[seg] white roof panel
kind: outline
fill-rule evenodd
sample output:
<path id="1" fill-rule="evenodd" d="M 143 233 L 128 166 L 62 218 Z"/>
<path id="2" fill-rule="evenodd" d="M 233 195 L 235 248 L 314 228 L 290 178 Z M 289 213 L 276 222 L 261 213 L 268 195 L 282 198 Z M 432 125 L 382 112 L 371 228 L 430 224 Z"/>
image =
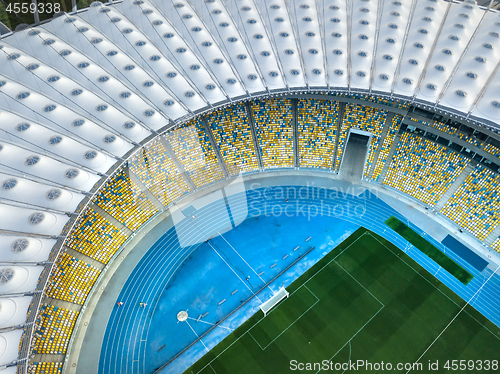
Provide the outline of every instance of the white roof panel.
<path id="1" fill-rule="evenodd" d="M 441 92 L 444 90 L 448 81 L 455 78 L 454 70 L 463 57 L 464 53 L 469 46 L 470 40 L 473 36 L 481 19 L 484 14 L 478 7 L 472 7 L 468 4 L 452 4 L 447 17 L 443 25 L 439 38 L 437 39 L 433 54 L 429 61 L 428 69 L 423 80 L 421 89 L 424 91 L 421 97 L 427 100 L 437 101 Z"/>
<path id="2" fill-rule="evenodd" d="M 56 159 L 66 162 L 70 161 L 89 168 L 97 172 L 105 173 L 117 160 L 117 158 L 109 156 L 104 153 L 99 151 L 97 147 L 91 147 L 87 144 L 83 144 L 77 141 L 72 137 L 63 135 L 63 134 L 28 120 L 12 112 L 0 112 L 0 138 L 8 138 L 9 141 L 38 152 L 43 152 L 50 155 Z"/>
<path id="3" fill-rule="evenodd" d="M 267 5 L 263 5 L 261 10 L 255 2 L 248 0 L 242 0 L 242 1 L 225 4 L 231 14 L 237 30 L 239 34 L 238 46 L 245 49 L 250 59 L 244 59 L 243 61 L 251 61 L 254 67 L 253 70 L 242 74 L 245 84 L 251 87 L 258 85 L 257 91 L 264 91 L 267 87 L 270 89 L 277 88 L 283 88 L 285 79 L 281 76 L 274 76 L 266 75 L 266 71 L 279 70 L 283 73 L 282 61 L 280 60 L 278 48 L 273 41 L 274 36 L 271 29 L 261 16 L 265 13 Z M 254 50 L 246 46 L 250 43 L 249 36 L 258 34 L 267 35 L 270 40 L 269 48 L 262 51 Z M 263 79 L 250 79 L 250 74 L 263 77 Z M 226 37 L 227 41 L 232 40 L 231 34 Z M 263 56 L 261 52 L 265 52 Z M 287 75 L 285 71 L 284 75 Z"/>
<path id="4" fill-rule="evenodd" d="M 115 141 L 109 143 L 105 139 L 108 134 L 113 134 L 110 128 L 106 129 L 92 121 L 88 121 L 85 114 L 75 112 L 65 106 L 46 96 L 36 92 L 30 93 L 29 97 L 21 100 L 17 99 L 17 95 L 21 92 L 29 92 L 28 88 L 4 77 L 0 76 L 0 92 L 4 93 L 0 97 L 0 107 L 4 107 L 15 113 L 21 113 L 27 118 L 32 120 L 40 118 L 45 118 L 47 123 L 52 123 L 52 128 L 60 124 L 68 130 L 72 127 L 71 132 L 78 134 L 82 126 L 75 126 L 74 121 L 83 119 L 85 123 L 85 127 L 87 131 L 92 129 L 92 132 L 83 134 L 81 136 L 88 139 L 98 147 L 108 150 L 109 152 L 121 155 L 130 149 L 132 145 L 119 136 L 115 136 Z M 107 109 L 111 106 L 105 103 L 101 103 Z M 98 105 L 93 110 L 98 113 Z"/>
<path id="5" fill-rule="evenodd" d="M 381 11 L 380 28 L 378 34 L 366 35 L 370 38 L 377 38 L 376 50 L 374 60 L 374 68 L 372 74 L 372 88 L 380 91 L 391 92 L 394 79 L 394 74 L 397 69 L 401 50 L 405 43 L 406 30 L 410 20 L 410 8 L 397 1 L 386 1 Z"/>
<path id="6" fill-rule="evenodd" d="M 325 72 L 325 52 L 323 47 L 319 16 L 316 6 L 315 0 L 294 0 L 291 12 L 291 20 L 297 31 L 297 38 L 300 45 L 305 72 L 304 72 L 307 77 L 307 82 L 310 87 L 323 87 L 327 86 L 327 72 Z M 273 21 L 277 22 L 276 17 Z"/>
<path id="7" fill-rule="evenodd" d="M 490 13 L 485 16 L 483 21 L 479 28 L 470 31 L 475 31 L 474 38 L 470 41 L 470 45 L 464 56 L 443 96 L 442 100 L 440 104 L 457 110 L 466 112 L 471 110 L 485 84 L 487 84 L 500 58 L 500 26 L 495 24 L 500 21 L 499 15 Z M 456 95 L 464 92 L 465 96 Z M 494 85 L 495 79 L 490 82 Z"/>
<path id="8" fill-rule="evenodd" d="M 0 285 L 0 294 L 20 293 L 24 293 L 34 291 L 36 288 L 37 282 L 41 272 L 45 268 L 42 266 L 22 266 L 18 265 L 8 266 L 2 265 L 4 266 L 0 266 L 0 271 L 8 269 L 14 270 L 11 279 L 5 283 Z M 0 366 L 2 363 L 0 360 Z M 2 352 L 1 348 L 0 352 Z"/>
<path id="9" fill-rule="evenodd" d="M 18 326 L 25 323 L 26 319 L 27 313 L 32 297 L 28 296 L 21 297 L 5 298 L 0 299 L 0 328 L 2 328 Z"/>
<path id="10" fill-rule="evenodd" d="M 46 185 L 0 172 L 0 198 L 6 199 L 10 201 L 29 203 L 36 207 L 41 207 L 59 210 L 66 212 L 73 212 L 77 207 L 79 203 L 85 196 L 78 193 L 49 185 Z"/>
<path id="11" fill-rule="evenodd" d="M 6 262 L 14 262 L 18 263 L 25 262 L 39 262 L 47 260 L 53 247 L 56 243 L 56 239 L 49 239 L 29 237 L 0 235 L 0 257 Z"/>
<path id="12" fill-rule="evenodd" d="M 491 80 L 488 85 L 481 97 L 478 100 L 477 104 L 471 114 L 480 118 L 485 118 L 496 123 L 496 124 L 500 123 L 500 69 L 497 69 L 495 74 L 491 78 Z"/>
<path id="13" fill-rule="evenodd" d="M 12 231 L 30 233 L 34 233 L 50 235 L 59 235 L 69 218 L 68 216 L 61 214 L 31 209 L 22 208 L 10 205 L 0 203 L 0 224 L 3 229 Z"/>
<path id="14" fill-rule="evenodd" d="M 349 64 L 349 55 L 350 45 L 348 41 L 350 37 L 350 28 L 348 28 L 346 2 L 341 0 L 332 0 L 329 6 L 325 3 L 323 11 L 324 16 L 323 23 L 324 30 L 326 63 L 328 67 L 328 73 L 329 83 L 331 87 L 348 87 L 350 81 Z"/>
<path id="15" fill-rule="evenodd" d="M 233 15 L 238 15 L 239 29 L 231 14 L 220 0 L 216 0 L 209 3 L 197 3 L 197 9 L 203 6 L 206 7 L 206 11 L 202 11 L 201 15 L 209 28 L 214 35 L 230 54 L 234 55 L 232 44 L 232 39 L 238 44 L 246 42 L 248 52 L 251 56 L 255 65 L 259 68 L 260 74 L 258 74 L 255 67 L 249 72 L 241 71 L 242 79 L 245 85 L 249 83 L 251 87 L 258 83 L 258 91 L 262 91 L 265 84 L 270 90 L 284 88 L 284 82 L 279 69 L 277 60 L 267 32 L 262 22 L 250 23 L 245 21 L 251 18 L 246 14 L 254 9 L 253 15 L 256 16 L 254 3 L 245 0 L 238 2 L 233 10 Z M 245 22 L 240 22 L 244 16 Z"/>
<path id="16" fill-rule="evenodd" d="M 24 329 L 16 329 L 18 330 L 9 331 L 0 333 L 0 366 L 10 364 L 18 358 L 18 351 L 21 339 Z M 6 369 L 5 374 L 14 374 L 17 368 L 15 366 L 13 371 L 10 367 Z"/>
<path id="17" fill-rule="evenodd" d="M 252 19 L 256 19 L 255 27 L 259 27 L 259 23 L 263 22 L 274 45 L 275 52 L 277 53 L 277 58 L 282 67 L 286 85 L 291 88 L 298 87 L 302 87 L 306 85 L 306 78 L 303 71 L 300 52 L 286 5 L 284 0 L 277 0 L 270 3 L 263 0 L 258 0 L 255 7 L 249 7 L 247 23 Z M 285 20 L 284 22 L 275 22 L 275 18 L 281 18 Z M 253 13 L 261 13 L 260 19 L 254 16 Z M 247 31 L 251 36 L 257 32 L 249 30 Z"/>
<path id="18" fill-rule="evenodd" d="M 420 76 L 425 68 L 425 63 L 433 49 L 434 41 L 439 35 L 439 31 L 446 14 L 446 9 L 449 3 L 441 1 L 418 0 L 408 32 L 399 63 L 399 69 L 396 80 L 393 84 L 393 92 L 402 95 L 411 95 L 415 92 Z M 399 11 L 396 12 L 402 12 L 404 7 Z M 416 60 L 417 64 L 412 63 Z"/>
<path id="19" fill-rule="evenodd" d="M 73 165 L 64 164 L 49 157 L 5 142 L 0 142 L 1 147 L 0 150 L 1 158 L 4 163 L 8 160 L 8 167 L 19 172 L 38 177 L 51 182 L 85 191 L 89 191 L 92 187 L 100 178 L 99 176 L 77 167 Z"/>
<path id="20" fill-rule="evenodd" d="M 375 37 L 372 37 L 376 34 L 377 28 L 378 3 L 373 1 L 368 2 L 359 0 L 352 2 L 351 32 L 351 44 L 350 51 L 351 75 L 350 77 L 351 87 L 364 89 L 370 85 L 371 69 L 374 56 Z"/>

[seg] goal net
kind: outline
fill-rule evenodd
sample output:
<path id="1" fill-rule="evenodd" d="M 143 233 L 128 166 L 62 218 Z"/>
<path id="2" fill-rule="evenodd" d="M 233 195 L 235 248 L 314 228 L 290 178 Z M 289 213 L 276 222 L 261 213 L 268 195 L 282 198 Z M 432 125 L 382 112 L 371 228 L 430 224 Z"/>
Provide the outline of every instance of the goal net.
<path id="1" fill-rule="evenodd" d="M 260 309 L 263 311 L 264 315 L 265 317 L 269 311 L 283 299 L 288 297 L 289 296 L 289 292 L 283 287 L 281 287 L 271 298 L 262 304 L 260 305 Z"/>

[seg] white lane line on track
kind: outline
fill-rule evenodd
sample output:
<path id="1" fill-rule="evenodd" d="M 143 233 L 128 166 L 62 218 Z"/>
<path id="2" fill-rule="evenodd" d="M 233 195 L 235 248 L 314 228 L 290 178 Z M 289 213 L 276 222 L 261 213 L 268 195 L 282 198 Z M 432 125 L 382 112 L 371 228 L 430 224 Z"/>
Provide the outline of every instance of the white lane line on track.
<path id="1" fill-rule="evenodd" d="M 380 209 L 381 207 L 376 207 L 381 211 L 377 211 L 376 214 L 371 214 L 371 213 L 364 216 L 365 220 L 367 218 L 371 218 L 375 220 L 377 220 L 381 217 L 386 216 L 383 214 L 379 214 L 379 213 L 387 211 L 389 215 L 393 215 L 393 210 L 388 210 L 385 206 Z M 477 303 L 483 306 L 485 309 L 487 305 L 485 304 L 483 300 L 477 300 L 478 299 L 471 301 L 471 303 L 475 303 L 477 301 Z M 374 227 L 383 230 L 383 225 L 377 224 L 369 224 L 370 227 Z M 392 241 L 395 243 L 399 243 L 400 242 L 399 238 L 389 235 L 385 234 L 384 236 L 394 237 Z M 358 219 L 349 219 L 346 221 L 352 222 L 358 224 L 360 224 L 360 220 Z M 147 334 L 149 334 L 149 327 L 151 322 L 151 318 L 147 322 L 148 328 L 146 331 Z M 116 343 L 113 338 L 112 340 L 108 339 L 106 340 L 112 345 L 116 344 Z M 368 200 L 370 206 L 372 205 L 376 206 L 378 205 L 373 203 Z M 107 351 L 106 349 L 105 354 L 104 361 L 106 361 Z M 144 347 L 144 357 L 145 359 L 146 350 Z M 126 311 L 121 309 L 120 313 L 124 313 Z M 362 223 L 364 223 L 366 226 L 367 222 L 366 221 Z M 142 331 L 144 331 L 144 324 L 143 327 Z M 116 349 L 116 345 L 115 347 L 111 347 L 115 349 Z M 172 261 L 170 264 L 175 261 Z M 378 231 L 380 230 L 375 230 Z M 495 314 L 497 313 L 492 313 Z"/>

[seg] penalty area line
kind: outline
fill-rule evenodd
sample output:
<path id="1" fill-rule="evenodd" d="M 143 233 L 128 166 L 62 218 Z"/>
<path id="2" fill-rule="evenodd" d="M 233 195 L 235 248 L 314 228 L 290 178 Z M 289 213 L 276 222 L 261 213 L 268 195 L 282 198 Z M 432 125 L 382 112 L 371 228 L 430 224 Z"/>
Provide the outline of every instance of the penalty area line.
<path id="1" fill-rule="evenodd" d="M 385 307 L 383 304 L 382 307 L 365 323 L 357 332 L 353 334 L 349 340 L 328 360 L 331 361 L 332 361 L 335 356 L 348 344 L 351 344 L 352 339 L 354 339 L 359 333 L 360 332 L 376 317 L 381 310 L 385 308 Z M 319 373 L 321 370 L 320 368 L 315 374 Z"/>
<path id="2" fill-rule="evenodd" d="M 383 246 L 392 254 L 395 256 L 420 277 L 424 280 L 443 296 L 451 302 L 458 307 L 460 305 L 452 299 L 441 290 L 437 286 L 432 283 L 418 271 L 396 253 L 394 252 L 377 238 L 370 234 L 373 239 L 377 241 Z M 485 325 L 479 321 L 473 316 L 469 312 L 465 311 L 466 314 L 468 315 L 490 333 L 495 339 L 500 340 L 500 337 L 496 333 L 492 331 Z M 416 263 L 430 274 L 429 270 L 426 269 L 423 265 L 419 263 L 419 261 L 413 258 L 407 254 L 410 259 Z M 488 281 L 489 278 L 486 278 L 486 276 L 483 276 L 484 282 Z M 476 301 L 479 296 L 479 293 L 477 296 L 473 296 L 473 298 L 476 297 Z M 446 285 L 444 282 L 438 279 L 441 283 Z M 462 297 L 460 298 L 465 301 Z M 400 248 L 396 247 L 400 250 Z M 471 299 L 471 303 L 473 302 Z"/>
<path id="3" fill-rule="evenodd" d="M 200 322 L 214 326 L 218 327 L 232 331 L 234 331 L 234 329 L 220 325 L 216 325 L 216 324 L 201 320 L 202 319 L 198 320 L 191 317 L 188 317 L 188 319 L 190 319 L 198 323 L 199 322 Z"/>
<path id="4" fill-rule="evenodd" d="M 418 363 L 421 359 L 429 350 L 436 342 L 449 327 L 454 321 L 471 302 L 481 291 L 488 282 L 496 273 L 500 267 L 500 264 L 495 270 L 489 277 L 466 303 L 451 320 L 445 327 L 441 332 L 433 341 L 414 363 L 414 364 Z M 406 374 L 408 374 L 411 370 L 411 369 L 406 372 Z"/>
<path id="5" fill-rule="evenodd" d="M 299 288 L 306 285 L 308 282 L 318 274 L 346 250 L 353 245 L 364 236 L 368 233 L 366 231 L 362 234 L 332 259 L 302 284 Z M 197 372 L 197 374 L 201 372 L 210 366 L 211 368 L 211 363 L 216 360 L 236 343 L 244 336 L 247 334 L 245 332 L 233 342 L 229 345 L 216 356 L 211 360 Z M 343 242 L 337 244 L 332 250 L 342 244 Z M 248 331 L 261 321 L 259 320 L 255 325 L 251 327 Z M 293 292 L 289 295 L 292 296 L 298 289 Z M 274 312 L 272 309 L 270 313 Z"/>
<path id="6" fill-rule="evenodd" d="M 303 285 L 311 294 L 312 295 L 317 299 L 315 303 L 313 304 L 289 325 L 278 335 L 270 342 L 263 348 L 262 347 L 257 341 L 251 333 L 251 330 L 258 325 L 261 321 L 265 319 L 265 317 L 260 320 L 246 332 L 246 333 L 250 335 L 255 342 L 256 340 L 256 342 L 262 350 L 265 350 L 284 333 L 299 320 L 311 309 L 318 303 L 319 303 L 320 299 L 313 293 L 304 285 Z"/>

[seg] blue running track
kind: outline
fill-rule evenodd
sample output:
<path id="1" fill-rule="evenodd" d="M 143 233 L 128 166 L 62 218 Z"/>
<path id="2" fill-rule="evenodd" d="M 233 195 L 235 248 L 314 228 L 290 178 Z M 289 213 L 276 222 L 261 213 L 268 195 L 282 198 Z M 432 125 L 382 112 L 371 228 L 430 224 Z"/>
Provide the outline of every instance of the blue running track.
<path id="1" fill-rule="evenodd" d="M 206 241 L 206 232 L 214 231 L 211 226 L 224 219 L 220 212 L 220 200 L 196 211 L 196 220 L 185 218 L 177 227 L 189 235 L 192 243 L 202 243 L 181 247 L 174 228 L 165 233 L 148 251 L 131 274 L 117 299 L 109 302 L 125 301 L 124 307 L 115 307 L 109 319 L 101 350 L 99 374 L 150 374 L 178 354 L 211 328 L 213 324 L 224 318 L 308 250 L 314 247 L 312 251 L 270 286 L 275 290 L 283 284 L 288 285 L 361 225 L 391 241 L 435 276 L 499 327 L 500 324 L 500 275 L 494 275 L 475 297 L 471 299 L 493 272 L 488 268 L 480 272 L 444 246 L 431 238 L 374 195 L 357 197 L 350 195 L 325 195 L 324 189 L 296 186 L 296 190 L 302 189 L 301 199 L 289 196 L 288 203 L 281 187 L 257 189 L 236 195 L 231 199 L 240 200 L 242 207 L 248 200 L 248 218 L 233 230 Z M 474 278 L 466 287 L 385 225 L 385 220 L 392 215 L 401 219 L 473 274 Z M 260 302 L 255 298 L 176 359 L 162 373 L 180 373 L 255 312 Z M 182 310 L 187 310 L 190 318 L 185 322 L 177 322 L 176 314 Z M 271 291 L 267 290 L 262 298 L 271 296 Z M 139 307 L 140 302 L 148 303 L 144 309 Z M 205 315 L 200 322 L 195 322 L 200 315 Z"/>

